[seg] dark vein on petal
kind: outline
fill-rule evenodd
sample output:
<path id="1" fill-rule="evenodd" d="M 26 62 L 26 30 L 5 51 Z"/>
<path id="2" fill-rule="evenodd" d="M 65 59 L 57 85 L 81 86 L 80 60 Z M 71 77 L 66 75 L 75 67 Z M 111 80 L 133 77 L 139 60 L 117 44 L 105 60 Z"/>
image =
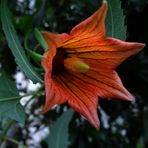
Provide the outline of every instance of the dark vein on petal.
<path id="1" fill-rule="evenodd" d="M 78 84 L 77 86 L 77 83 L 70 82 L 74 85 L 76 85 L 74 86 L 79 88 L 79 90 L 81 90 L 88 99 L 88 100 L 92 102 L 93 105 L 95 105 L 93 101 L 91 100 L 89 96 L 86 95 L 86 91 L 85 93 L 81 88 L 81 86 L 80 88 Z"/>
<path id="2" fill-rule="evenodd" d="M 113 78 L 112 80 L 110 76 L 109 78 L 109 76 L 102 73 L 98 71 L 93 68 L 90 70 L 93 71 L 100 75 L 101 75 L 111 80 L 113 84 L 114 82 L 115 84 L 114 80 L 115 81 Z M 122 84 L 121 81 L 120 83 Z M 118 84 L 117 85 L 120 87 Z"/>
<path id="3" fill-rule="evenodd" d="M 88 73 L 85 73 L 81 75 L 84 75 L 90 78 L 99 82 L 100 83 L 102 83 L 110 87 L 120 91 L 121 93 L 121 90 L 120 90 L 115 87 L 111 85 L 109 85 L 106 83 L 100 80 L 94 78 L 89 75 L 86 74 Z M 124 92 L 123 91 L 123 93 L 124 93 Z"/>
<path id="4" fill-rule="evenodd" d="M 96 86 L 97 88 L 105 90 L 107 93 L 108 91 L 108 90 L 102 87 L 100 87 L 94 84 L 87 81 L 86 82 L 84 78 L 83 80 L 82 79 L 73 74 L 72 73 L 73 76 L 78 78 L 79 79 L 83 81 L 86 83 L 93 85 L 91 86 Z M 89 77 L 87 78 L 92 79 L 99 82 L 99 83 L 103 83 L 95 79 L 84 74 L 85 75 L 81 74 L 84 76 Z M 121 93 L 122 92 L 117 89 L 112 87 L 111 86 L 104 83 L 102 84 L 106 85 L 111 88 L 117 90 Z M 110 93 L 114 96 L 116 95 L 111 92 Z M 125 95 L 123 92 L 122 93 Z"/>
<path id="5" fill-rule="evenodd" d="M 74 99 L 76 96 L 77 99 L 81 100 L 81 101 L 85 107 L 86 107 L 89 112 L 89 113 L 92 118 L 90 111 L 88 109 L 87 104 L 80 99 L 79 99 L 79 95 L 78 97 L 77 94 L 69 87 L 71 86 L 69 86 L 65 83 L 63 78 L 60 76 L 59 75 L 59 79 L 64 83 L 67 88 L 74 96 Z M 80 106 L 81 106 L 81 105 L 80 104 Z"/>

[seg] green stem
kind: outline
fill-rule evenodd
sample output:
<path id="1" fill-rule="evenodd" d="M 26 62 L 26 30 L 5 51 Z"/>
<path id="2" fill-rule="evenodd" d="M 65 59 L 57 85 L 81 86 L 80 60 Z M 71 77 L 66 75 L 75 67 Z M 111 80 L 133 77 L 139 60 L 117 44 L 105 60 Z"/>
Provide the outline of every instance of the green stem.
<path id="1" fill-rule="evenodd" d="M 48 49 L 48 45 L 41 33 L 36 27 L 34 30 L 34 33 L 37 40 L 41 46 L 45 51 Z"/>
<path id="2" fill-rule="evenodd" d="M 27 43 L 28 39 L 28 33 L 25 38 L 24 45 L 24 46 L 28 53 L 31 57 L 32 58 L 36 61 L 39 62 L 41 62 L 42 57 L 43 56 L 33 51 L 29 48 Z M 36 48 L 39 46 L 37 45 L 35 48 Z"/>
<path id="3" fill-rule="evenodd" d="M 25 97 L 26 95 L 23 96 L 10 97 L 10 98 L 0 99 L 0 102 L 11 101 L 13 100 L 21 99 L 22 97 Z M 28 95 L 27 96 L 28 96 Z"/>
<path id="4" fill-rule="evenodd" d="M 35 61 L 40 62 L 41 62 L 42 57 L 43 56 L 31 50 L 27 49 L 27 51 L 29 54 Z"/>
<path id="5" fill-rule="evenodd" d="M 40 44 L 38 44 L 34 47 L 34 51 L 36 51 L 40 46 Z"/>
<path id="6" fill-rule="evenodd" d="M 31 96 L 31 95 L 35 95 L 41 92 L 44 92 L 44 90 L 40 90 L 44 87 L 41 87 L 40 89 L 33 93 L 26 94 L 22 96 L 18 96 L 4 99 L 0 99 L 0 102 L 9 101 L 20 99 L 24 97 Z"/>
<path id="7" fill-rule="evenodd" d="M 3 130 L 0 134 L 0 144 L 6 139 L 18 145 L 20 145 L 20 142 L 17 141 L 11 138 L 5 136 L 10 128 L 14 123 L 16 121 L 12 120 L 9 120 L 5 125 L 5 126 Z M 18 99 L 23 98 L 21 97 L 31 96 L 32 94 L 32 96 L 26 104 L 26 106 L 25 104 L 26 107 L 30 100 L 31 100 L 37 95 L 42 92 L 44 92 L 43 87 L 40 87 L 36 92 L 29 94 L 27 94 L 22 96 L 14 97 L 13 100 Z M 12 99 L 8 98 L 10 99 L 1 99 L 0 102 L 4 101 L 8 101 L 13 99 L 11 98 Z M 26 146 L 22 145 L 23 148 L 28 148 Z"/>
<path id="8" fill-rule="evenodd" d="M 36 90 L 36 94 L 35 92 L 32 96 L 27 102 L 24 107 L 26 107 L 33 98 L 39 94 L 40 93 L 45 91 L 41 89 L 43 88 L 41 87 L 37 92 Z"/>

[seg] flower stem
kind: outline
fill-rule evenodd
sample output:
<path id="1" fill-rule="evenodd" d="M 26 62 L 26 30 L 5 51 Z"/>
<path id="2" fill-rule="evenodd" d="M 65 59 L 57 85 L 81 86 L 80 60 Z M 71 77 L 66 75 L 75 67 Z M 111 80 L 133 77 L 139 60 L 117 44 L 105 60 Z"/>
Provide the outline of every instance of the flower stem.
<path id="1" fill-rule="evenodd" d="M 40 93 L 45 91 L 41 89 L 43 88 L 42 87 L 35 92 L 37 93 L 32 94 L 32 96 L 27 102 L 24 107 L 26 107 L 33 98 L 39 94 Z"/>
<path id="2" fill-rule="evenodd" d="M 41 89 L 44 87 L 39 88 L 36 92 L 35 92 L 23 95 L 24 96 L 9 97 L 11 98 L 0 99 L 0 102 L 10 101 L 15 100 L 21 99 L 21 98 L 33 95 L 33 96 L 36 95 L 41 92 L 43 92 L 45 91 Z"/>
<path id="3" fill-rule="evenodd" d="M 43 37 L 40 31 L 36 28 L 35 27 L 34 32 L 35 36 L 37 40 L 41 46 L 45 51 L 48 49 L 48 45 L 44 38 Z"/>
<path id="4" fill-rule="evenodd" d="M 25 38 L 24 46 L 31 58 L 32 58 L 37 62 L 41 62 L 42 57 L 43 56 L 33 51 L 29 48 L 27 43 L 28 39 L 28 33 Z M 39 44 L 35 47 L 36 49 L 39 45 Z"/>

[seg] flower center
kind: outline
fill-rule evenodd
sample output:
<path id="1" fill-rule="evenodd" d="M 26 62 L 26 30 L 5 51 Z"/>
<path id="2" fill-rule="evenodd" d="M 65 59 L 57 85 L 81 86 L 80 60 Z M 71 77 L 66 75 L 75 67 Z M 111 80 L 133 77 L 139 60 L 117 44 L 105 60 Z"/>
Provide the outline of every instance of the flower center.
<path id="1" fill-rule="evenodd" d="M 54 58 L 53 59 L 53 65 L 51 66 L 53 66 L 52 70 L 52 74 L 58 74 L 63 72 L 64 70 L 64 60 L 67 56 L 67 54 L 64 50 L 63 48 L 59 48 L 58 47 L 57 52 Z"/>
<path id="2" fill-rule="evenodd" d="M 59 48 L 58 47 L 57 52 L 54 58 L 53 57 L 52 72 L 53 76 L 55 74 L 60 74 L 66 70 L 66 69 L 69 70 L 74 71 L 72 72 L 86 73 L 89 69 L 90 68 L 89 65 L 88 65 L 82 60 L 76 57 L 69 57 L 68 55 L 63 48 Z"/>
<path id="3" fill-rule="evenodd" d="M 84 61 L 79 58 L 75 57 L 69 57 L 64 60 L 64 64 L 65 68 L 66 68 L 74 72 L 85 73 L 89 70 L 90 66 L 89 68 L 89 64 L 88 66 Z"/>

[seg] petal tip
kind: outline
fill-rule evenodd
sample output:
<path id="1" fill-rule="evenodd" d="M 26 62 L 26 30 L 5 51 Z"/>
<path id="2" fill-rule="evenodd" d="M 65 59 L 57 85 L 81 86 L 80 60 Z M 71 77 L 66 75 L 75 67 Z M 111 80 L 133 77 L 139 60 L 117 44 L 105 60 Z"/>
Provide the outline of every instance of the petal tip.
<path id="1" fill-rule="evenodd" d="M 97 117 L 93 117 L 93 120 L 95 121 L 92 122 L 88 120 L 96 129 L 97 130 L 101 129 L 100 128 L 100 121 L 98 117 L 97 115 Z"/>
<path id="2" fill-rule="evenodd" d="M 131 102 L 134 103 L 136 99 L 135 98 L 133 95 L 130 99 Z"/>
<path id="3" fill-rule="evenodd" d="M 51 108 L 45 105 L 42 109 L 41 113 L 44 114 L 50 110 Z"/>
<path id="4" fill-rule="evenodd" d="M 141 43 L 135 43 L 136 47 L 140 49 L 143 49 L 146 45 L 147 44 Z"/>
<path id="5" fill-rule="evenodd" d="M 147 44 L 142 43 L 141 42 L 139 46 L 143 49 L 146 45 Z"/>
<path id="6" fill-rule="evenodd" d="M 146 46 L 144 43 L 136 43 L 135 46 L 136 50 L 137 48 L 139 52 L 140 51 Z"/>
<path id="7" fill-rule="evenodd" d="M 44 107 L 41 112 L 43 114 L 45 114 L 47 111 L 48 110 Z"/>
<path id="8" fill-rule="evenodd" d="M 97 123 L 95 126 L 96 130 L 99 131 L 100 129 L 100 123 Z"/>
<path id="9" fill-rule="evenodd" d="M 128 99 L 125 100 L 132 102 L 135 102 L 135 97 L 131 94 L 128 95 Z"/>
<path id="10" fill-rule="evenodd" d="M 100 130 L 100 126 L 96 128 L 96 132 L 97 130 L 99 132 Z"/>

